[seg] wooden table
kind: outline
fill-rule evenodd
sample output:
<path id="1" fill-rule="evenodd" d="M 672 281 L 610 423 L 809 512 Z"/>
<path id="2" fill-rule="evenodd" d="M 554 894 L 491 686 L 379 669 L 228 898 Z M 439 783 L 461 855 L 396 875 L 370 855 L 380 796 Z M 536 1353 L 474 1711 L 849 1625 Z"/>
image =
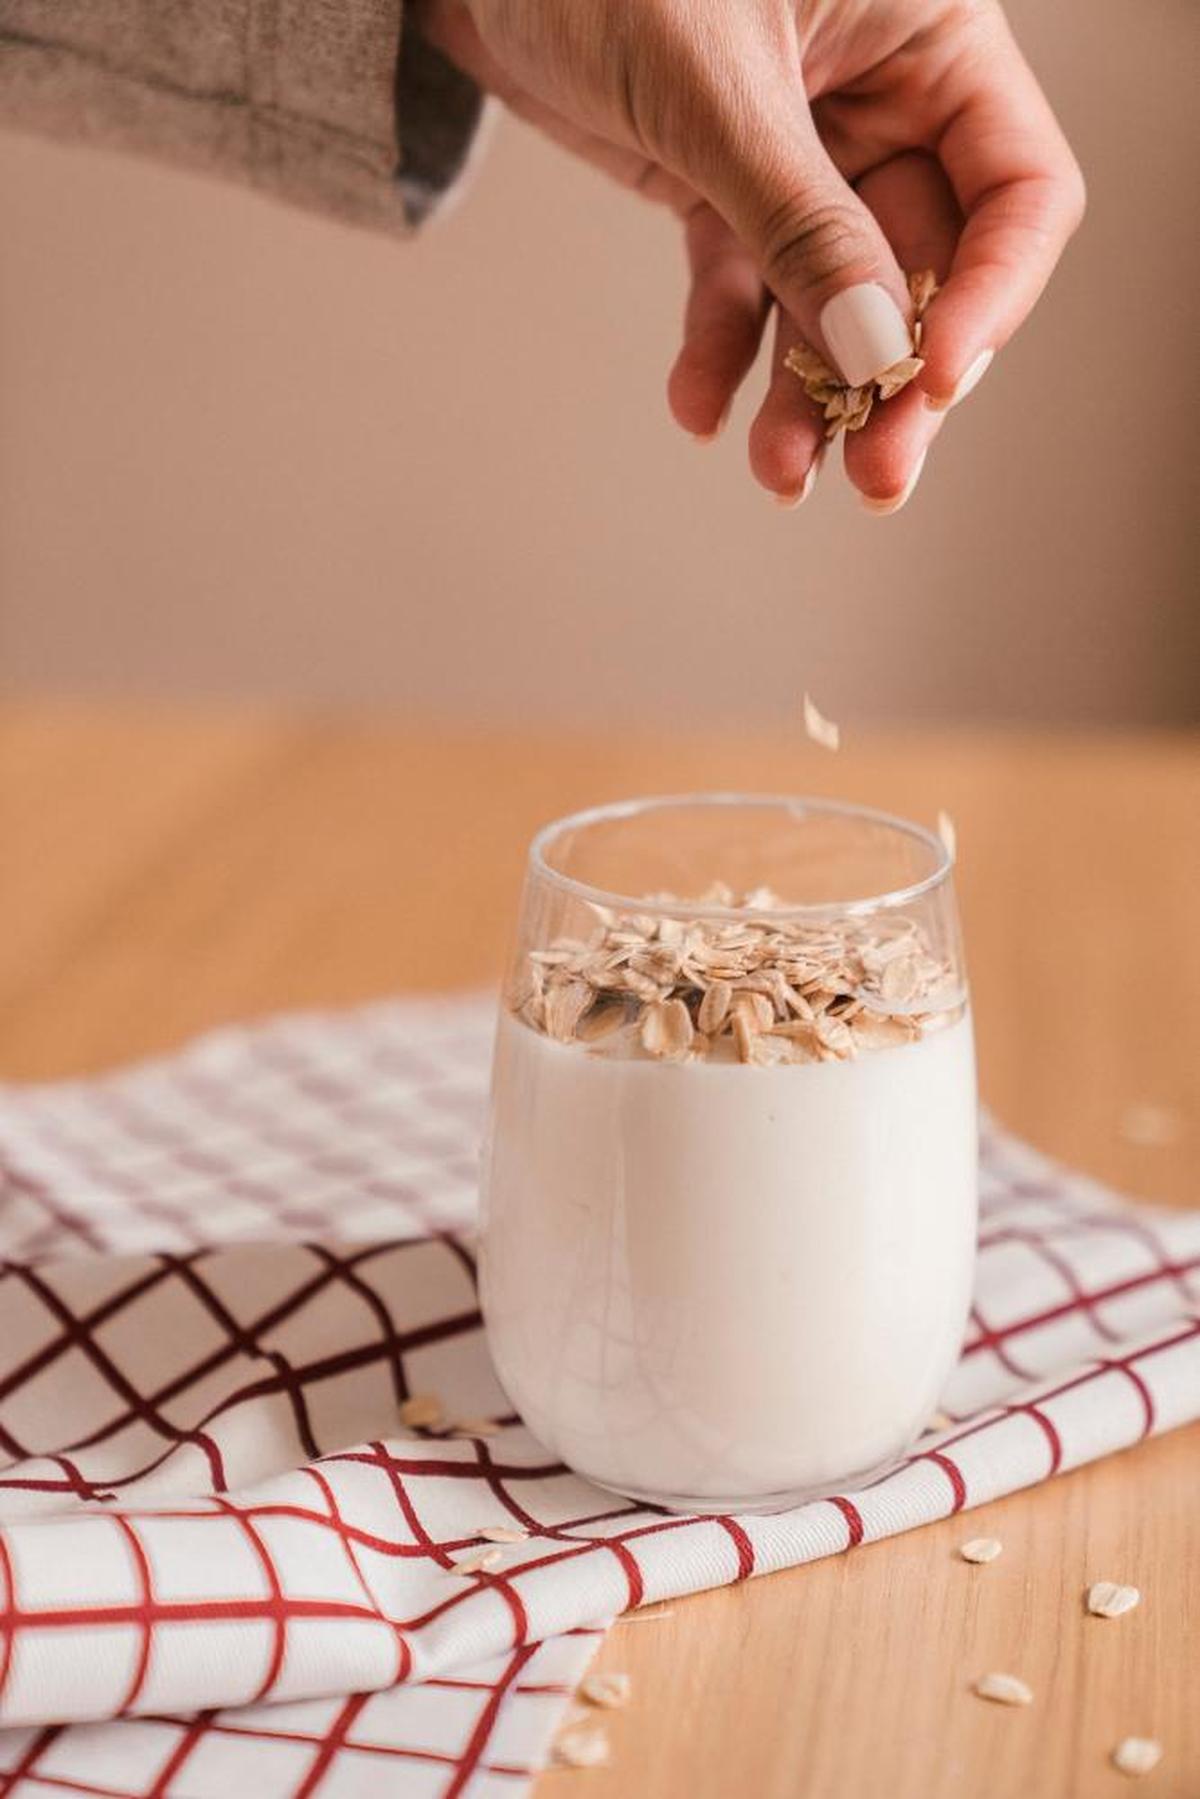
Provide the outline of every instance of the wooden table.
<path id="1" fill-rule="evenodd" d="M 1135 1194 L 1178 1205 L 1200 1204 L 1200 887 L 1200 749 L 1195 739 L 932 735 L 864 741 L 832 758 L 801 739 L 507 736 L 272 717 L 12 705 L 0 710 L 0 1074 L 39 1078 L 94 1068 L 170 1044 L 217 1021 L 281 1007 L 349 1003 L 386 992 L 486 981 L 497 975 L 514 913 L 524 845 L 536 823 L 574 806 L 635 792 L 713 786 L 812 791 L 861 799 L 929 821 L 942 806 L 956 819 L 985 1096 L 1001 1117 L 1042 1147 Z M 678 1603 L 665 1620 L 617 1626 L 603 1651 L 603 1665 L 632 1671 L 635 1703 L 613 1720 L 611 1770 L 544 1776 L 538 1798 L 643 1799 L 1102 1799 L 1128 1790 L 1106 1753 L 1127 1732 L 1160 1736 L 1167 1755 L 1143 1789 L 1159 1799 L 1200 1796 L 1200 1429 L 1191 1427 L 961 1518 L 773 1578 Z M 1146 1595 L 1140 1610 L 1116 1624 L 1085 1626 L 1079 1594 L 1097 1576 L 1134 1581 Z M 1120 1136 L 1122 1111 L 1145 1100 L 1182 1114 L 1186 1129 L 1173 1145 L 1140 1149 Z M 988 1706 L 969 1695 L 968 1677 L 991 1668 L 1021 1672 L 1037 1695 L 1027 1712 Z M 1005 1555 L 986 1571 L 968 1570 L 953 1551 L 965 1534 L 1000 1535 Z"/>

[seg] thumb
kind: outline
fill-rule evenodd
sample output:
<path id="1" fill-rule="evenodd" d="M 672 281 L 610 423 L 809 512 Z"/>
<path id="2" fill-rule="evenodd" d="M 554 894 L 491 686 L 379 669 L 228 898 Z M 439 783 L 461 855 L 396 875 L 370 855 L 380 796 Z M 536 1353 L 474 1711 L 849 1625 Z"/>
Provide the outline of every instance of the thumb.
<path id="1" fill-rule="evenodd" d="M 691 171 L 693 180 L 756 257 L 766 284 L 809 341 L 851 386 L 863 385 L 911 353 L 911 303 L 904 274 L 875 218 L 831 162 L 802 99 L 790 86 L 769 119 L 758 105 L 729 131 L 720 133 L 702 171 Z"/>

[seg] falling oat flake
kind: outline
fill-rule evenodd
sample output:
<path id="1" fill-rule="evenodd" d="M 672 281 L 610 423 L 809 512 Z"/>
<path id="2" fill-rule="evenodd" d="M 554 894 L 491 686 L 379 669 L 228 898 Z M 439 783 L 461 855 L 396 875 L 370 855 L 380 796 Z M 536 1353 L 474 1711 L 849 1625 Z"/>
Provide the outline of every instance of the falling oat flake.
<path id="1" fill-rule="evenodd" d="M 837 724 L 824 717 L 813 702 L 810 695 L 806 692 L 803 697 L 803 715 L 805 732 L 810 739 L 825 749 L 836 752 L 840 746 L 840 730 Z"/>
<path id="2" fill-rule="evenodd" d="M 950 815 L 942 809 L 938 814 L 937 823 L 937 833 L 952 862 L 957 859 L 957 835 L 954 823 Z"/>

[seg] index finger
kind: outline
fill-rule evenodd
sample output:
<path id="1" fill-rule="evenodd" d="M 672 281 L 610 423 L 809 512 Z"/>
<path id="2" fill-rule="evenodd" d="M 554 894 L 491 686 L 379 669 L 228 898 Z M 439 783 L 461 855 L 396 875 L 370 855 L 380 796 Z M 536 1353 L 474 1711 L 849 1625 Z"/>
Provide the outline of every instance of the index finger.
<path id="1" fill-rule="evenodd" d="M 1032 309 L 1084 212 L 1085 190 L 1081 172 L 1044 95 L 1003 24 L 1003 38 L 986 53 L 964 58 L 964 80 L 956 94 L 953 79 L 947 84 L 950 114 L 936 147 L 966 220 L 947 280 L 926 314 L 922 352 L 926 365 L 918 381 L 934 406 L 950 406 L 969 375 L 1012 336 Z"/>

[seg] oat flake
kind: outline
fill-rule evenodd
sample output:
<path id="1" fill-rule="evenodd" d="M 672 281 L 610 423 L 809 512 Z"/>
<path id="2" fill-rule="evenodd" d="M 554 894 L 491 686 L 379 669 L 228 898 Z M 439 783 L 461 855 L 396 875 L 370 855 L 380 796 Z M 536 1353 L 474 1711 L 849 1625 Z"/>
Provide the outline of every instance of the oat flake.
<path id="1" fill-rule="evenodd" d="M 1141 1595 L 1136 1587 L 1102 1580 L 1090 1586 L 1086 1598 L 1087 1611 L 1092 1615 L 1107 1618 L 1116 1618 L 1132 1610 L 1139 1604 Z"/>
<path id="2" fill-rule="evenodd" d="M 554 1759 L 561 1764 L 573 1767 L 583 1768 L 603 1766 L 609 1761 L 609 1743 L 603 1728 L 593 1725 L 572 1726 L 559 1736 L 554 1745 Z"/>
<path id="3" fill-rule="evenodd" d="M 978 1696 L 999 1703 L 1012 1706 L 1024 1706 L 1032 1703 L 1033 1695 L 1031 1688 L 1018 1677 L 1005 1673 L 996 1672 L 985 1675 L 975 1682 L 974 1691 Z"/>
<path id="4" fill-rule="evenodd" d="M 959 1553 L 962 1559 L 973 1564 L 986 1564 L 998 1558 L 1002 1552 L 1002 1544 L 999 1539 L 991 1537 L 982 1537 L 969 1540 L 960 1546 Z"/>
<path id="5" fill-rule="evenodd" d="M 454 1562 L 451 1572 L 458 1575 L 467 1576 L 487 1572 L 499 1566 L 503 1558 L 499 1548 L 491 1548 L 474 1552 Z"/>
<path id="6" fill-rule="evenodd" d="M 825 749 L 835 752 L 840 748 L 840 730 L 837 724 L 823 716 L 807 692 L 803 696 L 803 715 L 805 732 L 810 739 Z"/>
<path id="7" fill-rule="evenodd" d="M 1154 1739 L 1130 1736 L 1124 1739 L 1117 1745 L 1112 1754 L 1113 1765 L 1121 1772 L 1134 1777 L 1149 1773 L 1156 1767 L 1163 1754 L 1162 1745 Z"/>
<path id="8" fill-rule="evenodd" d="M 403 1401 L 399 1409 L 400 1421 L 406 1426 L 412 1428 L 438 1428 L 443 1422 L 443 1409 L 441 1401 L 435 1395 L 421 1394 L 412 1396 Z"/>
<path id="9" fill-rule="evenodd" d="M 625 1706 L 631 1697 L 632 1686 L 630 1674 L 624 1672 L 608 1671 L 599 1671 L 585 1677 L 578 1690 L 580 1697 L 592 1705 L 606 1709 L 613 1709 Z"/>

